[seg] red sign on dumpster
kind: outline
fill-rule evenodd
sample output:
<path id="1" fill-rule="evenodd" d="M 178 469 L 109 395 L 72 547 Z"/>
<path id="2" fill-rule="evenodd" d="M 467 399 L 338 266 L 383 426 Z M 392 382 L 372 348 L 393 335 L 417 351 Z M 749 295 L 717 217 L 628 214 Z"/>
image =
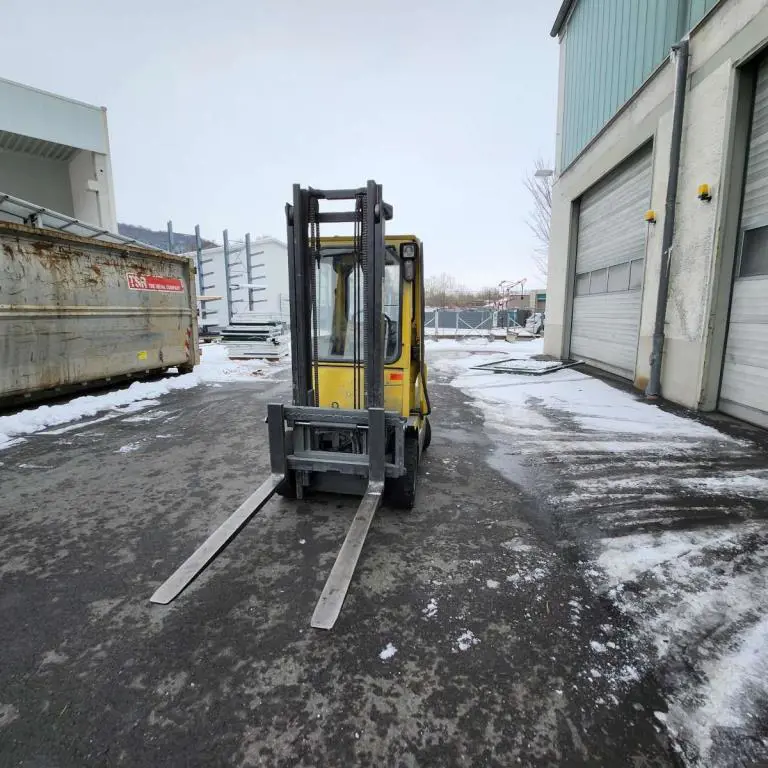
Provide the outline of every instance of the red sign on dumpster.
<path id="1" fill-rule="evenodd" d="M 182 292 L 184 289 L 183 281 L 179 278 L 160 276 L 145 275 L 127 274 L 127 280 L 128 288 L 134 290 L 168 292 Z"/>

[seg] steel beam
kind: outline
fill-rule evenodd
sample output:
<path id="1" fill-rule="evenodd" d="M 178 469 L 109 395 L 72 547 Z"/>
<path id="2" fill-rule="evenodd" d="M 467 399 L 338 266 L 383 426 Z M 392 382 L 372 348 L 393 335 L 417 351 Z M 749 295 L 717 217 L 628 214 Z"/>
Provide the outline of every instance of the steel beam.
<path id="1" fill-rule="evenodd" d="M 383 408 L 369 408 L 368 458 L 369 462 L 368 473 L 369 481 L 383 483 L 385 476 L 385 453 L 386 441 L 385 412 Z"/>
<path id="2" fill-rule="evenodd" d="M 328 408 L 319 408 L 311 406 L 300 407 L 294 406 L 286 406 L 284 410 L 285 419 L 290 423 L 295 423 L 296 421 L 336 423 L 353 425 L 367 425 L 369 421 L 369 410 L 363 410 Z M 402 425 L 403 417 L 395 411 L 389 411 L 384 414 L 387 425 Z"/>
<path id="3" fill-rule="evenodd" d="M 223 232 L 223 252 L 225 271 L 225 282 L 227 306 L 227 326 L 231 325 L 233 313 L 233 305 L 232 290 L 230 278 L 230 257 L 229 246 L 228 231 L 226 228 Z"/>
<path id="4" fill-rule="evenodd" d="M 286 205 L 286 213 L 288 234 L 289 278 L 290 304 L 293 399 L 294 405 L 305 406 L 310 405 L 309 392 L 312 386 L 311 355 L 309 277 L 307 269 L 313 267 L 308 252 L 308 194 L 296 183 L 293 188 L 293 205 Z"/>
<path id="5" fill-rule="evenodd" d="M 357 221 L 357 216 L 354 211 L 348 212 L 326 212 L 318 214 L 318 221 L 321 223 L 351 223 Z"/>
<path id="6" fill-rule="evenodd" d="M 382 408 L 384 403 L 384 368 L 383 307 L 382 303 L 385 251 L 383 218 L 376 214 L 382 194 L 382 188 L 373 181 L 369 181 L 367 187 L 367 209 L 366 236 L 367 274 L 364 281 L 366 318 L 365 316 L 366 353 L 365 368 L 366 404 L 367 408 Z"/>
<path id="7" fill-rule="evenodd" d="M 340 613 L 369 529 L 374 516 L 381 503 L 384 483 L 369 481 L 367 489 L 346 536 L 312 617 L 311 627 L 328 630 L 332 629 Z"/>
<path id="8" fill-rule="evenodd" d="M 354 200 L 357 196 L 366 192 L 366 188 L 348 189 L 337 189 L 329 190 L 317 189 L 310 187 L 309 190 L 312 195 L 320 199 L 333 200 Z"/>
<path id="9" fill-rule="evenodd" d="M 180 594 L 234 537 L 267 502 L 272 496 L 283 478 L 283 474 L 271 474 L 269 478 L 226 520 L 210 536 L 155 592 L 150 599 L 152 603 L 167 604 Z"/>
<path id="10" fill-rule="evenodd" d="M 271 473 L 285 475 L 287 470 L 286 455 L 286 442 L 284 412 L 284 405 L 272 403 L 268 405 L 268 431 Z"/>

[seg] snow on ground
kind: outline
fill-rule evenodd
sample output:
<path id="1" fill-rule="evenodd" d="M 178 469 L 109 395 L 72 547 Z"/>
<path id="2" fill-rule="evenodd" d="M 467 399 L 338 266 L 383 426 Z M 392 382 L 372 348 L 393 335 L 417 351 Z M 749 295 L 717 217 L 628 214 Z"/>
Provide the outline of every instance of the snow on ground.
<path id="1" fill-rule="evenodd" d="M 222 344 L 203 344 L 201 350 L 201 362 L 195 369 L 192 375 L 197 377 L 202 383 L 209 383 L 235 381 L 251 381 L 256 377 L 260 377 L 268 371 L 283 369 L 290 364 L 290 358 L 286 358 L 274 363 L 259 359 L 247 360 L 229 360 L 227 347 Z"/>
<path id="2" fill-rule="evenodd" d="M 391 658 L 396 654 L 398 649 L 390 642 L 379 654 L 380 660 L 387 660 Z"/>
<path id="3" fill-rule="evenodd" d="M 486 352 L 496 352 L 510 356 L 517 356 L 518 351 L 524 347 L 532 347 L 537 350 L 529 354 L 540 354 L 543 340 L 531 337 L 515 341 L 506 341 L 503 337 L 490 339 L 486 337 L 473 337 L 465 336 L 461 338 L 443 337 L 435 337 L 429 334 L 426 336 L 427 348 L 427 354 L 448 351 L 456 351 L 473 352 L 477 351 Z"/>
<path id="4" fill-rule="evenodd" d="M 203 345 L 200 363 L 191 374 L 163 378 L 156 381 L 137 381 L 126 388 L 104 393 L 77 397 L 67 402 L 28 408 L 7 416 L 0 416 L 0 451 L 22 441 L 24 436 L 100 414 L 106 414 L 93 422 L 114 418 L 158 404 L 158 398 L 175 390 L 188 389 L 199 385 L 235 381 L 253 381 L 255 376 L 261 377 L 269 370 L 279 370 L 288 363 L 271 364 L 263 360 L 229 361 L 226 347 L 220 344 Z M 67 431 L 68 427 L 62 427 L 57 433 Z"/>
<path id="5" fill-rule="evenodd" d="M 696 419 L 679 416 L 645 401 L 641 396 L 592 377 L 575 368 L 536 377 L 471 370 L 476 365 L 505 358 L 528 358 L 542 353 L 542 341 L 506 343 L 477 340 L 441 340 L 427 344 L 430 369 L 445 374 L 482 409 L 489 435 L 497 446 L 492 463 L 516 482 L 525 482 L 520 467 L 535 466 L 533 492 L 544 495 L 560 521 L 593 557 L 582 564 L 589 583 L 636 623 L 638 642 L 651 648 L 656 656 L 636 659 L 635 678 L 650 673 L 663 683 L 669 709 L 658 718 L 679 746 L 683 760 L 692 767 L 722 768 L 768 757 L 765 720 L 768 709 L 768 525 L 764 520 L 768 495 L 768 472 L 765 457 L 750 441 L 735 439 Z M 521 582 L 530 574 L 520 573 L 506 579 Z M 596 662 L 597 673 L 606 671 Z"/>
<path id="6" fill-rule="evenodd" d="M 496 327 L 490 328 L 486 326 L 481 328 L 472 328 L 462 327 L 458 329 L 454 328 L 446 328 L 442 327 L 436 330 L 433 326 L 425 328 L 425 335 L 427 339 L 437 339 L 463 337 L 464 338 L 484 338 L 491 337 L 503 339 L 508 336 L 534 337 L 534 334 L 522 328 L 510 328 L 509 335 L 506 328 L 500 328 Z"/>
<path id="7" fill-rule="evenodd" d="M 547 425 L 561 432 L 557 416 L 564 415 L 576 419 L 581 427 L 597 435 L 631 434 L 636 436 L 659 435 L 699 437 L 711 439 L 731 440 L 709 426 L 668 413 L 606 383 L 572 368 L 533 378 L 525 375 L 470 370 L 476 366 L 493 360 L 477 353 L 498 353 L 498 359 L 511 358 L 523 359 L 542 353 L 543 339 L 525 342 L 480 344 L 454 341 L 451 350 L 469 352 L 467 356 L 435 359 L 432 365 L 457 375 L 452 384 L 475 397 L 485 413 L 487 422 L 499 426 L 512 426 L 516 434 L 533 429 L 541 437 L 541 427 Z M 442 351 L 444 342 L 440 341 L 428 346 L 428 353 Z"/>
<path id="8" fill-rule="evenodd" d="M 480 640 L 475 637 L 474 633 L 470 630 L 466 630 L 456 639 L 456 645 L 460 651 L 466 651 L 475 645 L 479 644 Z"/>

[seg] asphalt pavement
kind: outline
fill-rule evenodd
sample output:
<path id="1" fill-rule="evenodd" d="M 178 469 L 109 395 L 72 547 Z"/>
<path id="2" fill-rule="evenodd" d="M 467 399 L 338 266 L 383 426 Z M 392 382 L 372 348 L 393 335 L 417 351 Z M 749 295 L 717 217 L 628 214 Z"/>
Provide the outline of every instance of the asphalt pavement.
<path id="1" fill-rule="evenodd" d="M 149 604 L 150 594 L 265 477 L 268 467 L 265 403 L 290 397 L 287 380 L 262 380 L 172 392 L 147 409 L 51 430 L 0 453 L 0 766 L 51 768 L 94 766 L 667 766 L 679 763 L 654 713 L 665 706 L 655 677 L 637 674 L 633 659 L 648 649 L 638 648 L 624 617 L 584 582 L 574 546 L 563 546 L 562 532 L 528 482 L 515 482 L 515 469 L 493 470 L 482 416 L 459 391 L 438 380 L 433 386 L 433 442 L 422 464 L 416 509 L 411 514 L 382 508 L 372 527 L 340 618 L 332 632 L 310 629 L 310 617 L 356 507 L 355 499 L 324 496 L 300 501 L 272 500 L 198 580 L 169 607 Z"/>

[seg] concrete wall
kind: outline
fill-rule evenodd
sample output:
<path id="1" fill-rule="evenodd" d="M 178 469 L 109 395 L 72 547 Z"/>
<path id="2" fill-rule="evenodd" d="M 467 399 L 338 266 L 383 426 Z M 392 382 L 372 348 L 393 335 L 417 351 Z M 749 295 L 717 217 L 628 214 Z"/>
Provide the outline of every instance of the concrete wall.
<path id="1" fill-rule="evenodd" d="M 0 191 L 38 204 L 70 216 L 75 216 L 68 164 L 61 160 L 52 160 L 19 152 L 1 150 L 0 155 Z"/>
<path id="2" fill-rule="evenodd" d="M 80 150 L 69 163 L 69 173 L 74 213 L 75 218 L 116 232 L 117 228 L 116 215 L 112 190 L 111 167 L 107 155 Z"/>
<path id="3" fill-rule="evenodd" d="M 664 396 L 689 407 L 713 408 L 717 397 L 711 392 L 719 377 L 711 370 L 722 365 L 722 351 L 717 354 L 710 348 L 718 326 L 726 322 L 722 298 L 715 302 L 713 296 L 734 256 L 719 246 L 728 239 L 720 224 L 736 193 L 726 194 L 732 136 L 737 70 L 768 41 L 768 9 L 764 0 L 729 0 L 691 33 L 689 83 L 686 107 L 677 208 L 676 230 L 671 265 L 662 384 Z M 601 133 L 576 162 L 556 179 L 553 191 L 552 241 L 550 246 L 545 351 L 555 355 L 568 355 L 570 303 L 578 198 L 598 180 L 637 149 L 652 140 L 654 149 L 651 206 L 656 212 L 657 224 L 648 226 L 644 285 L 635 384 L 642 388 L 647 381 L 661 257 L 661 245 L 670 148 L 674 65 L 668 61 Z M 697 186 L 706 182 L 713 188 L 713 201 L 705 204 L 696 197 Z"/>
<path id="4" fill-rule="evenodd" d="M 0 191 L 78 219 L 91 225 L 117 232 L 117 224 L 109 146 L 106 110 L 5 80 L 0 79 L 0 130 L 8 148 L 0 150 Z"/>
<path id="5" fill-rule="evenodd" d="M 0 103 L 3 107 L 0 113 L 0 129 L 32 138 L 100 153 L 107 154 L 109 145 L 102 108 L 80 102 L 0 78 Z"/>

